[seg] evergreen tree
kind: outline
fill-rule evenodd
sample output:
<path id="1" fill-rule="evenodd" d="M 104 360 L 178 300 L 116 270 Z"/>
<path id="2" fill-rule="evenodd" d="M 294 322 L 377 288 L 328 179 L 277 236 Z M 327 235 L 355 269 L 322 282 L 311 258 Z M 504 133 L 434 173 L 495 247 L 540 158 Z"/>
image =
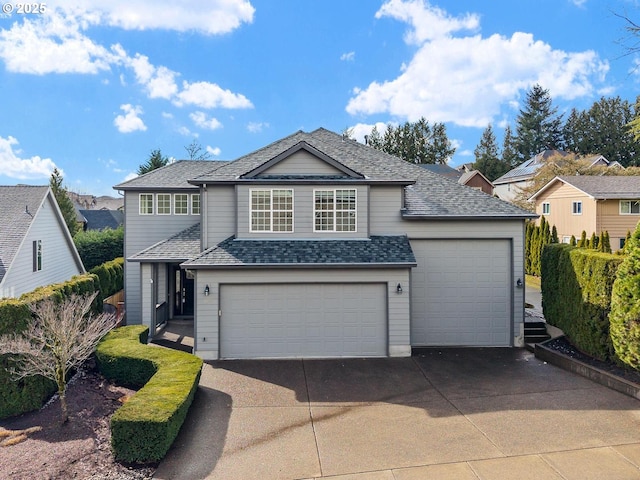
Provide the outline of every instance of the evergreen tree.
<path id="1" fill-rule="evenodd" d="M 597 249 L 598 242 L 598 238 L 595 234 L 595 232 L 593 232 L 588 245 L 590 249 Z"/>
<path id="2" fill-rule="evenodd" d="M 618 268 L 612 289 L 611 302 L 611 310 L 609 316 L 610 334 L 616 355 L 621 361 L 636 369 L 640 368 L 640 224 L 626 244 L 628 254 Z"/>
<path id="3" fill-rule="evenodd" d="M 607 98 L 603 97 L 598 101 L 594 103 L 589 110 L 580 112 L 575 109 L 572 110 L 565 124 L 563 132 L 567 150 L 582 155 L 602 154 L 608 161 L 617 161 L 624 166 L 638 165 L 640 161 L 640 144 L 635 138 L 628 124 L 635 118 L 631 103 L 618 97 Z"/>
<path id="4" fill-rule="evenodd" d="M 549 91 L 536 84 L 527 93 L 524 108 L 520 110 L 516 122 L 516 149 L 520 162 L 524 161 L 547 149 L 559 149 L 563 148 L 562 127 L 562 118 L 557 113 L 557 108 L 553 106 Z"/>
<path id="5" fill-rule="evenodd" d="M 604 236 L 603 251 L 606 253 L 612 253 L 610 242 L 610 237 L 608 231 L 606 231 L 604 232 Z"/>
<path id="6" fill-rule="evenodd" d="M 137 172 L 138 175 L 142 175 L 167 165 L 169 162 L 169 158 L 162 155 L 160 149 L 155 149 L 157 150 L 152 150 L 148 159 L 145 163 L 140 165 Z"/>
<path id="7" fill-rule="evenodd" d="M 601 231 L 597 243 L 596 249 L 601 252 L 604 252 L 605 242 L 605 235 L 604 231 Z"/>
<path id="8" fill-rule="evenodd" d="M 61 172 L 55 167 L 50 178 L 49 185 L 57 202 L 69 231 L 72 236 L 76 234 L 80 229 L 75 208 L 68 194 L 68 190 L 63 185 L 63 178 Z"/>
<path id="9" fill-rule="evenodd" d="M 422 118 L 414 123 L 406 122 L 402 125 L 396 126 L 387 124 L 384 134 L 380 134 L 375 126 L 368 138 L 368 144 L 372 147 L 403 159 L 411 163 L 422 164 L 446 164 L 456 151 L 447 136 L 445 124 L 435 123 L 432 127 L 426 119 Z"/>
<path id="10" fill-rule="evenodd" d="M 502 153 L 502 162 L 510 168 L 514 168 L 520 163 L 519 160 L 515 142 L 510 126 L 507 125 L 505 129 L 503 142 Z"/>
<path id="11" fill-rule="evenodd" d="M 552 228 L 551 243 L 559 243 L 559 239 L 556 226 L 554 224 Z"/>
<path id="12" fill-rule="evenodd" d="M 581 236 L 581 237 L 577 245 L 580 248 L 587 248 L 587 244 L 586 231 L 583 230 Z"/>
<path id="13" fill-rule="evenodd" d="M 577 245 L 576 238 L 573 234 L 570 239 L 570 243 L 569 243 L 570 245 L 575 247 Z"/>
<path id="14" fill-rule="evenodd" d="M 480 142 L 474 151 L 475 158 L 474 169 L 478 170 L 491 181 L 495 180 L 511 169 L 499 158 L 497 142 L 491 124 L 489 124 L 483 133 Z"/>

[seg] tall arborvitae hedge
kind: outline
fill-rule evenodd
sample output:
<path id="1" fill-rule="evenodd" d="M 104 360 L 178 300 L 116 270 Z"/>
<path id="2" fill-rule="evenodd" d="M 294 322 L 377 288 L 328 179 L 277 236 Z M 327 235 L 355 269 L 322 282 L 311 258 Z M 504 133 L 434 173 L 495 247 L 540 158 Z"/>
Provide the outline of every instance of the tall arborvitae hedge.
<path id="1" fill-rule="evenodd" d="M 625 249 L 627 253 L 618 270 L 616 279 L 613 286 L 610 319 L 611 338 L 618 359 L 636 369 L 640 368 L 640 225 L 625 243 Z"/>
<path id="2" fill-rule="evenodd" d="M 614 358 L 613 346 L 609 332 L 609 313 L 611 306 L 611 292 L 622 257 L 583 248 L 576 248 L 565 244 L 547 245 L 542 254 L 542 270 L 541 287 L 543 299 L 543 313 L 547 322 L 561 329 L 572 343 L 580 350 L 596 358 L 607 360 Z"/>
<path id="3" fill-rule="evenodd" d="M 525 233 L 525 272 L 530 275 L 541 276 L 541 256 L 544 246 L 553 243 L 557 243 L 557 232 L 554 226 L 554 233 L 551 232 L 550 226 L 545 217 L 543 216 L 540 221 L 540 225 L 537 225 L 533 222 L 527 222 Z"/>

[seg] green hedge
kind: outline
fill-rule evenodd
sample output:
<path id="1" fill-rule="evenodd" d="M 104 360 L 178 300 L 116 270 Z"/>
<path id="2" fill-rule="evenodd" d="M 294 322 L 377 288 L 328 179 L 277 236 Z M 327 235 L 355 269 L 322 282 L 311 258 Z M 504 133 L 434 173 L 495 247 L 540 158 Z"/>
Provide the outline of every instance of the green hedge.
<path id="1" fill-rule="evenodd" d="M 85 268 L 90 270 L 99 265 L 117 258 L 124 256 L 124 229 L 120 227 L 116 229 L 107 229 L 99 231 L 91 230 L 84 232 L 78 232 L 74 237 L 74 242 Z"/>
<path id="2" fill-rule="evenodd" d="M 148 333 L 148 327 L 135 325 L 118 328 L 112 331 L 101 341 L 96 351 L 98 367 L 104 376 L 120 384 L 142 388 L 111 417 L 111 440 L 115 458 L 119 461 L 134 463 L 146 463 L 157 462 L 164 457 L 174 441 L 184 421 L 198 386 L 203 362 L 196 356 L 180 351 L 145 345 Z"/>
<path id="3" fill-rule="evenodd" d="M 612 303 L 610 319 L 611 325 L 611 335 L 616 354 L 620 361 L 636 369 L 640 369 L 640 224 L 625 243 L 625 249 L 628 253 L 618 270 L 612 293 Z"/>
<path id="4" fill-rule="evenodd" d="M 124 288 L 124 257 L 120 257 L 113 260 L 106 262 L 91 269 L 90 272 L 98 276 L 100 286 L 100 290 L 103 298 L 109 297 Z"/>
<path id="5" fill-rule="evenodd" d="M 622 260 L 620 256 L 574 247 L 564 244 L 553 244 L 545 246 L 542 255 L 542 273 L 541 284 L 544 317 L 548 323 L 561 329 L 572 343 L 580 350 L 596 358 L 603 360 L 615 359 L 615 354 L 609 332 L 609 316 L 611 301 L 611 293 L 617 270 Z"/>
<path id="6" fill-rule="evenodd" d="M 19 299 L 11 298 L 0 300 L 0 335 L 18 333 L 24 331 L 31 319 L 30 304 L 39 302 L 48 297 L 53 297 L 62 300 L 74 293 L 81 294 L 91 294 L 99 289 L 98 277 L 92 274 L 79 275 L 66 282 L 38 288 L 31 292 L 22 295 Z M 56 383 L 41 376 L 32 376 L 19 381 L 12 380 L 8 370 L 9 364 L 7 355 L 0 355 L 0 419 L 21 414 L 41 408 L 44 404 L 57 390 Z M 94 302 L 94 308 L 98 313 L 102 308 L 102 300 Z"/>

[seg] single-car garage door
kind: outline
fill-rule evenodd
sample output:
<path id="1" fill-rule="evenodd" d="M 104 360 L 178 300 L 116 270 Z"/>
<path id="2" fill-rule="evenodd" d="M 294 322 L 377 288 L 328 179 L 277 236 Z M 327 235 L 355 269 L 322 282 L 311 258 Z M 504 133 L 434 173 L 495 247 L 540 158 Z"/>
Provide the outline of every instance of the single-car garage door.
<path id="1" fill-rule="evenodd" d="M 411 243 L 418 265 L 412 272 L 411 312 L 411 346 L 511 346 L 511 249 L 509 240 L 412 240 Z"/>
<path id="2" fill-rule="evenodd" d="M 387 356 L 387 286 L 381 283 L 369 284 L 354 283 L 350 284 L 246 284 L 220 285 L 220 358 L 317 358 L 375 356 Z"/>

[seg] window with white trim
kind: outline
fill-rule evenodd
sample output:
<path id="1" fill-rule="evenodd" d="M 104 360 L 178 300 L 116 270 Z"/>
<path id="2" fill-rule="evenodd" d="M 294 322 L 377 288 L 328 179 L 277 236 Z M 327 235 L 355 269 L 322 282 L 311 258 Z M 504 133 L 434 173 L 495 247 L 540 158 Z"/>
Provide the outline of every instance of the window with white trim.
<path id="1" fill-rule="evenodd" d="M 293 190 L 289 189 L 272 189 L 270 190 L 250 190 L 250 232 L 293 232 Z"/>
<path id="2" fill-rule="evenodd" d="M 337 189 L 333 190 L 314 190 L 314 231 L 319 232 L 355 232 L 357 215 L 356 208 L 356 189 Z"/>
<path id="3" fill-rule="evenodd" d="M 153 194 L 139 194 L 139 211 L 140 215 L 152 215 L 154 212 L 154 198 Z"/>
<path id="4" fill-rule="evenodd" d="M 620 200 L 620 215 L 640 215 L 640 200 Z"/>
<path id="5" fill-rule="evenodd" d="M 187 215 L 189 206 L 188 202 L 189 196 L 188 194 L 174 194 L 174 215 Z"/>
<path id="6" fill-rule="evenodd" d="M 581 215 L 582 213 L 582 202 L 580 201 L 574 201 L 572 204 L 572 213 L 575 215 Z"/>
<path id="7" fill-rule="evenodd" d="M 191 214 L 194 215 L 200 215 L 201 209 L 201 200 L 199 192 L 198 194 L 192 194 L 191 197 Z"/>
<path id="8" fill-rule="evenodd" d="M 157 194 L 156 198 L 157 206 L 157 215 L 171 215 L 171 194 Z"/>
<path id="9" fill-rule="evenodd" d="M 544 215 L 548 215 L 550 212 L 550 203 L 548 202 L 543 202 L 542 205 L 542 214 Z"/>

